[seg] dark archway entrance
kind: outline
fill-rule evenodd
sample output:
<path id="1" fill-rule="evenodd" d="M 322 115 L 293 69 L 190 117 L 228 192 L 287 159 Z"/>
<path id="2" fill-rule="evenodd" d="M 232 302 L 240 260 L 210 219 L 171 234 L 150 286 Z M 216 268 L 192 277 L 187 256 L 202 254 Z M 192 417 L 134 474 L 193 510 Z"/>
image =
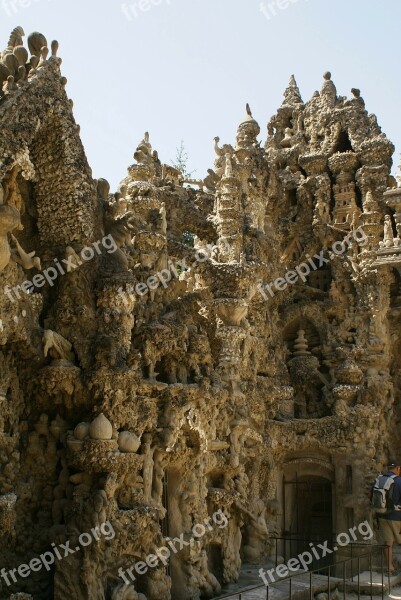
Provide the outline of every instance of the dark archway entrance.
<path id="1" fill-rule="evenodd" d="M 284 497 L 283 500 L 284 511 L 287 505 L 286 498 L 289 494 L 291 501 L 292 509 L 289 513 L 285 511 L 284 514 L 284 532 L 291 537 L 300 537 L 310 539 L 331 539 L 333 532 L 332 485 L 330 481 L 321 477 L 296 477 L 287 481 L 284 475 L 283 488 Z"/>
<path id="2" fill-rule="evenodd" d="M 335 536 L 333 496 L 333 483 L 328 479 L 322 476 L 300 475 L 296 471 L 293 475 L 283 475 L 283 538 L 285 538 L 284 547 L 286 558 L 295 557 L 302 552 L 310 551 L 310 543 L 329 542 L 330 547 Z M 316 568 L 321 567 L 330 562 L 330 558 L 318 560 L 314 557 L 314 561 L 310 568 Z"/>

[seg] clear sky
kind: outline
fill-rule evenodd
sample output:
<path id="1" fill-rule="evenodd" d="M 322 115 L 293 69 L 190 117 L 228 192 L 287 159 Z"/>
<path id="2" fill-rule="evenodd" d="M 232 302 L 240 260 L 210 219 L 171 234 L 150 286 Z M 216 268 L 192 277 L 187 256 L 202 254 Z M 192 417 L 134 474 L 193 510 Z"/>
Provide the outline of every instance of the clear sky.
<path id="1" fill-rule="evenodd" d="M 400 50 L 401 0 L 265 0 L 263 14 L 260 0 L 126 0 L 125 4 L 120 0 L 0 0 L 0 31 L 3 49 L 13 26 L 21 25 L 27 35 L 35 30 L 60 43 L 59 56 L 63 58 L 62 72 L 68 79 L 67 92 L 74 101 L 74 111 L 94 176 L 108 178 L 114 191 L 133 160 L 133 152 L 147 129 L 150 133 L 150 140 L 164 163 L 174 160 L 177 147 L 182 139 L 189 156 L 188 168 L 196 171 L 194 176 L 203 178 L 214 160 L 213 139 L 218 134 L 223 142 L 232 143 L 237 127 L 245 113 L 245 103 L 249 102 L 265 139 L 267 122 L 280 104 L 290 75 L 294 72 L 304 100 L 308 100 L 316 89 L 320 89 L 325 71 L 330 70 L 339 94 L 350 96 L 351 87 L 360 88 L 368 111 L 376 113 L 383 130 L 396 146 L 395 162 L 398 166 L 401 147 L 401 78 L 399 72 Z"/>

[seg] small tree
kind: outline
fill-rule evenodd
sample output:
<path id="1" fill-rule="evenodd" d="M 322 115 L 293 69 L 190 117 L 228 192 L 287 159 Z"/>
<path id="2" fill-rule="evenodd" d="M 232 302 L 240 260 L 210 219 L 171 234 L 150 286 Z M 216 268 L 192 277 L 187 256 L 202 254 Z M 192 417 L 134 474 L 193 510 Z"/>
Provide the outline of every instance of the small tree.
<path id="1" fill-rule="evenodd" d="M 185 148 L 183 140 L 181 140 L 180 146 L 176 148 L 176 156 L 174 161 L 172 161 L 172 166 L 179 171 L 184 179 L 190 179 L 196 171 L 189 172 L 187 169 L 188 155 Z"/>

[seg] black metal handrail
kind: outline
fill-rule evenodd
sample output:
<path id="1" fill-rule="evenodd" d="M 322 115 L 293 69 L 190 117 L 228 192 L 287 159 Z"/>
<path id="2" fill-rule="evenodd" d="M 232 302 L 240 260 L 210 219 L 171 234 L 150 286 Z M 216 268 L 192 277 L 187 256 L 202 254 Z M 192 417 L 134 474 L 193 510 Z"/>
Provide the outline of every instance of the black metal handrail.
<path id="1" fill-rule="evenodd" d="M 346 600 L 347 570 L 347 564 L 351 563 L 351 578 L 355 577 L 352 573 L 352 567 L 353 561 L 357 560 L 357 592 L 358 600 L 360 600 L 361 586 L 360 576 L 361 570 L 361 559 L 368 559 L 370 578 L 365 584 L 370 586 L 370 594 L 371 600 L 373 600 L 372 558 L 375 551 L 381 549 L 380 555 L 381 565 L 381 594 L 382 600 L 384 600 L 384 558 L 387 546 L 383 545 L 369 545 L 361 543 L 356 545 L 363 546 L 372 548 L 372 550 L 356 557 L 350 557 L 326 566 L 313 570 L 295 573 L 287 577 L 281 579 L 269 585 L 258 585 L 246 588 L 238 592 L 218 597 L 218 600 L 246 600 L 246 594 L 252 591 L 266 589 L 266 600 L 269 600 L 269 590 L 270 586 L 287 581 L 289 582 L 289 600 L 292 600 L 293 592 L 293 579 L 305 576 L 309 576 L 309 599 L 313 600 L 313 584 L 312 579 L 313 575 L 318 575 L 323 576 L 321 571 L 327 571 L 328 587 L 328 600 L 331 600 L 331 579 L 342 580 L 343 586 L 343 600 Z M 342 566 L 342 577 L 333 576 L 332 571 L 334 569 L 338 570 Z M 389 590 L 391 585 L 390 576 L 388 569 L 389 565 L 387 563 L 387 574 Z"/>

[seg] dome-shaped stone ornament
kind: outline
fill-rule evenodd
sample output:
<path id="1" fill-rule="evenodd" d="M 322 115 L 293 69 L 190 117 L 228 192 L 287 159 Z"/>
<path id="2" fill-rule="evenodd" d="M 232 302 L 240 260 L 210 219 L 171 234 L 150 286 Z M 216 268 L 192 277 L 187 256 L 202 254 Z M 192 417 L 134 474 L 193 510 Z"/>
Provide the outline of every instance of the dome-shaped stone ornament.
<path id="1" fill-rule="evenodd" d="M 82 441 L 89 435 L 89 431 L 90 427 L 89 423 L 84 422 L 80 422 L 75 428 L 74 431 L 74 435 L 75 439 Z"/>
<path id="2" fill-rule="evenodd" d="M 113 431 L 112 426 L 109 420 L 102 413 L 93 420 L 89 427 L 89 434 L 92 439 L 97 440 L 112 440 Z"/>
<path id="3" fill-rule="evenodd" d="M 120 452 L 129 453 L 136 453 L 141 445 L 140 439 L 137 435 L 128 431 L 124 431 L 119 433 L 118 440 L 118 444 Z"/>

